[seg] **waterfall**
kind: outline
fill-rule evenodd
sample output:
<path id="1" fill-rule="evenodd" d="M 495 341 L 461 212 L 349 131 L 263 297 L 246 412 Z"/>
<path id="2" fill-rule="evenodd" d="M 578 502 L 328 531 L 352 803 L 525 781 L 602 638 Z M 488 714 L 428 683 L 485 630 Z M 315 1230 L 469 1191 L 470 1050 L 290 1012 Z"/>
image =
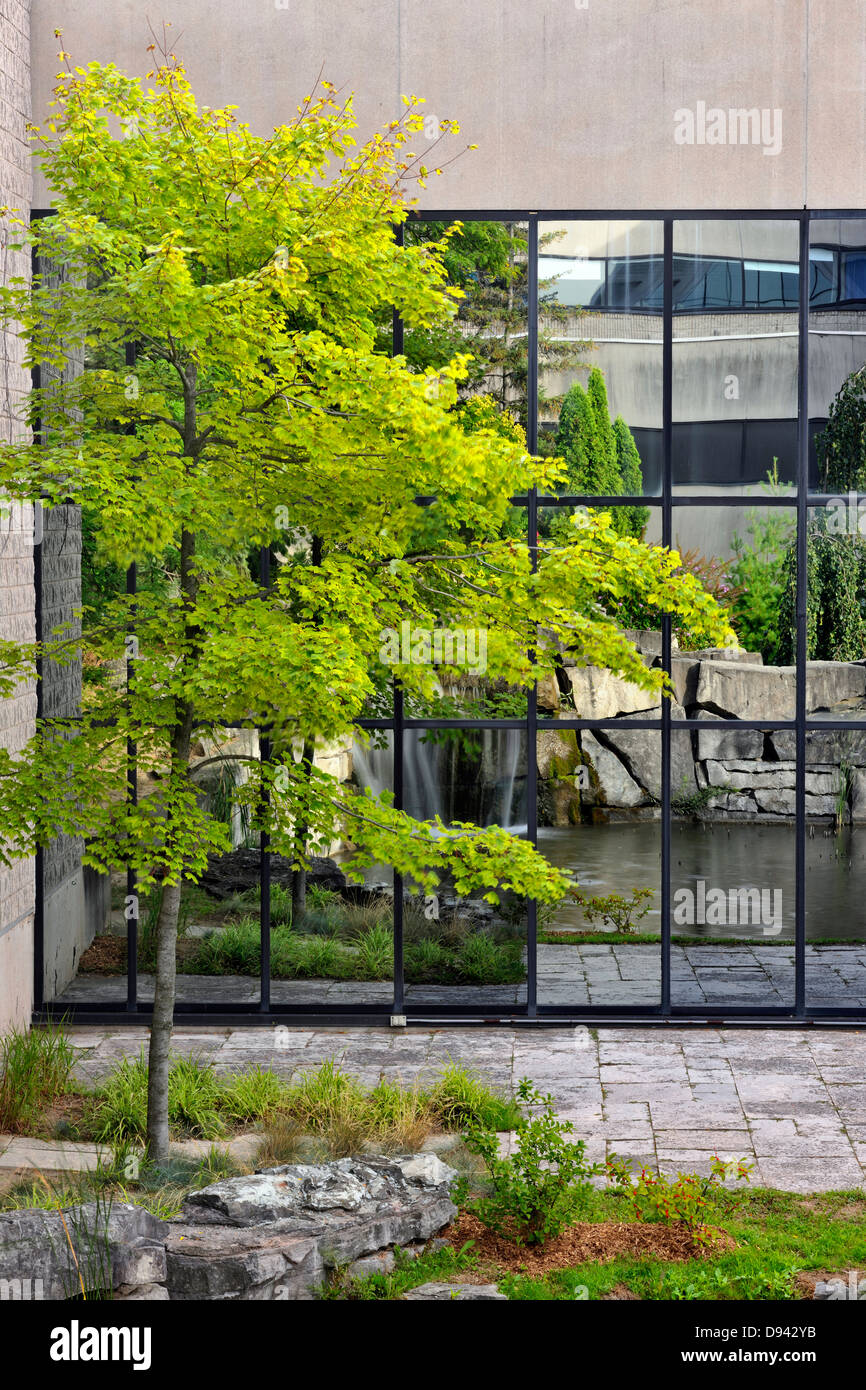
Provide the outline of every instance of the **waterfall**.
<path id="1" fill-rule="evenodd" d="M 425 739 L 425 730 L 410 729 L 404 732 L 404 807 L 416 819 L 431 819 L 438 814 L 445 823 L 455 820 L 471 821 L 484 826 L 497 824 L 517 834 L 526 832 L 524 736 L 520 730 L 484 730 L 469 735 L 470 745 L 450 739 L 440 742 Z M 356 742 L 353 757 L 355 779 L 360 787 L 369 787 L 374 795 L 393 788 L 393 745 L 390 739 L 387 746 L 379 749 Z"/>

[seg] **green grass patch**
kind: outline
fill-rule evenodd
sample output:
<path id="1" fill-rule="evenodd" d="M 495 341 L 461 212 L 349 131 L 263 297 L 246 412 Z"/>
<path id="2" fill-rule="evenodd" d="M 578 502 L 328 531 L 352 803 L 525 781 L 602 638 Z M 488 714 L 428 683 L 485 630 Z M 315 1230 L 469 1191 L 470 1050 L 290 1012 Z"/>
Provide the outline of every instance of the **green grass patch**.
<path id="1" fill-rule="evenodd" d="M 391 924 L 377 920 L 361 920 L 360 924 L 341 923 L 339 936 L 328 916 L 315 917 L 313 929 L 299 931 L 284 923 L 273 925 L 271 933 L 271 976 L 276 979 L 316 978 L 389 982 L 393 976 L 393 934 Z M 526 977 L 521 943 L 512 940 L 500 941 L 488 933 L 466 931 L 452 938 L 407 939 L 404 954 L 405 979 L 409 983 L 481 985 L 518 982 Z M 178 963 L 181 972 L 202 975 L 259 975 L 261 955 L 260 924 L 257 918 L 243 917 L 202 939 L 194 950 Z"/>
<path id="2" fill-rule="evenodd" d="M 320 1288 L 320 1297 L 325 1300 L 354 1301 L 396 1300 L 413 1288 L 428 1282 L 459 1282 L 459 1275 L 475 1268 L 478 1262 L 470 1244 L 458 1252 L 448 1247 L 412 1258 L 399 1250 L 395 1251 L 395 1269 L 388 1274 L 376 1274 L 360 1279 L 354 1278 L 343 1272 L 336 1272 L 329 1283 Z"/>
<path id="3" fill-rule="evenodd" d="M 48 1106 L 71 1089 L 70 1077 L 75 1058 L 75 1050 L 62 1031 L 62 1025 L 49 1024 L 23 1032 L 13 1032 L 0 1039 L 0 1132 L 27 1133 Z"/>

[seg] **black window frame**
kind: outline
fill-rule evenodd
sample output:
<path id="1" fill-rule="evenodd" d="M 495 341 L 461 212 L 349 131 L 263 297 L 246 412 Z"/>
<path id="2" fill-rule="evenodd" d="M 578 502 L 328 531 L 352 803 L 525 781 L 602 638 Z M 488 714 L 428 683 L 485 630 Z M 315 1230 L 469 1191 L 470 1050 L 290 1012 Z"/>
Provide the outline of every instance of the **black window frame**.
<path id="1" fill-rule="evenodd" d="M 543 496 L 536 491 L 511 499 L 527 511 L 527 542 L 534 564 L 538 508 L 636 504 L 661 511 L 661 545 L 672 545 L 675 509 L 755 505 L 755 492 L 677 494 L 673 476 L 674 224 L 679 221 L 789 221 L 799 227 L 798 386 L 796 492 L 761 498 L 761 506 L 780 506 L 796 515 L 798 572 L 796 710 L 790 720 L 717 720 L 713 731 L 773 728 L 795 732 L 796 757 L 794 998 L 789 1006 L 736 1004 L 678 1005 L 671 992 L 671 709 L 665 700 L 659 719 L 631 719 L 629 728 L 657 730 L 661 736 L 661 982 L 659 1003 L 651 1005 L 553 1005 L 538 1001 L 536 903 L 527 902 L 527 997 L 523 1006 L 481 1007 L 476 1003 L 419 1004 L 407 1002 L 403 972 L 402 881 L 394 875 L 394 989 L 390 1005 L 353 1003 L 332 1006 L 276 1003 L 271 999 L 269 965 L 270 900 L 269 849 L 264 841 L 260 853 L 262 964 L 259 1003 L 227 1004 L 223 1001 L 177 1002 L 175 1022 L 188 1025 L 271 1026 L 278 1022 L 325 1026 L 465 1024 L 667 1024 L 674 1023 L 800 1026 L 822 1022 L 862 1027 L 866 1008 L 809 1005 L 807 996 L 805 931 L 806 741 L 809 730 L 866 731 L 866 720 L 815 720 L 806 716 L 806 552 L 808 508 L 833 500 L 829 495 L 809 490 L 808 342 L 810 307 L 810 230 L 825 219 L 866 220 L 866 210 L 601 210 L 453 209 L 412 213 L 413 222 L 498 221 L 528 224 L 528 448 L 535 452 L 538 440 L 539 223 L 630 219 L 664 223 L 664 286 L 662 376 L 663 461 L 662 494 L 635 497 Z M 526 733 L 528 837 L 537 844 L 537 734 L 539 727 L 535 687 L 529 691 L 523 720 L 407 720 L 399 687 L 395 685 L 392 717 L 357 721 L 360 728 L 391 731 L 394 742 L 394 805 L 402 807 L 404 796 L 403 735 L 408 728 L 521 729 Z M 129 965 L 126 1001 L 54 1002 L 43 996 L 43 888 L 37 863 L 34 965 L 34 1022 L 63 1014 L 70 1023 L 139 1025 L 148 1021 L 153 1005 L 139 998 L 135 966 L 138 922 L 128 923 Z M 557 729 L 593 730 L 619 724 L 619 720 L 557 719 Z M 671 671 L 672 622 L 662 619 L 662 664 Z M 399 354 L 403 345 L 402 323 L 394 314 L 392 349 Z M 35 546 L 37 616 L 41 607 L 41 558 Z M 676 730 L 707 728 L 700 720 L 677 720 Z M 262 555 L 262 582 L 268 582 L 267 550 Z M 129 572 L 129 591 L 134 593 L 135 573 Z M 266 754 L 267 730 L 260 730 Z"/>

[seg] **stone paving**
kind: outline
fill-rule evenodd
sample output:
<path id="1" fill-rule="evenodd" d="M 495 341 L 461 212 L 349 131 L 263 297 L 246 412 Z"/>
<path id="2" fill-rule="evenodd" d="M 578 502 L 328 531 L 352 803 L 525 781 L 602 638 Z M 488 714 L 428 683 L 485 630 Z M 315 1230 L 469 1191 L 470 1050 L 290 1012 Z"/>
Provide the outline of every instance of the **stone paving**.
<path id="1" fill-rule="evenodd" d="M 523 1075 L 554 1095 L 559 1112 L 571 1119 L 594 1160 L 614 1152 L 665 1170 L 707 1171 L 712 1154 L 755 1161 L 753 1182 L 795 1191 L 866 1188 L 866 1031 L 687 1028 L 495 1028 L 322 1029 L 281 1027 L 177 1030 L 173 1044 L 178 1053 L 208 1057 L 220 1074 L 259 1064 L 288 1077 L 333 1057 L 368 1084 L 386 1076 L 408 1082 L 433 1076 L 448 1061 L 464 1063 L 501 1088 L 514 1088 Z M 75 1074 L 92 1084 L 124 1058 L 136 1056 L 148 1037 L 144 1028 L 76 1028 L 69 1033 L 79 1054 Z"/>
<path id="2" fill-rule="evenodd" d="M 794 946 L 746 944 L 735 946 L 673 946 L 671 955 L 672 999 L 678 1006 L 711 1005 L 792 1006 L 794 999 Z M 549 1005 L 657 1005 L 660 995 L 660 947 L 652 945 L 540 945 L 538 949 L 538 1000 Z M 866 945 L 806 946 L 807 1002 L 813 1006 L 866 1007 Z M 388 1003 L 392 993 L 390 983 L 318 980 L 272 981 L 272 999 L 277 1003 L 339 1004 Z M 458 1003 L 501 1006 L 525 1002 L 525 985 L 472 986 L 408 986 L 406 1001 L 413 1005 Z M 178 998 L 183 1001 L 254 1002 L 259 998 L 259 980 L 248 976 L 178 976 Z M 126 977 L 86 974 L 76 977 L 57 1002 L 125 1000 Z M 153 998 L 153 975 L 139 975 L 139 998 Z"/>

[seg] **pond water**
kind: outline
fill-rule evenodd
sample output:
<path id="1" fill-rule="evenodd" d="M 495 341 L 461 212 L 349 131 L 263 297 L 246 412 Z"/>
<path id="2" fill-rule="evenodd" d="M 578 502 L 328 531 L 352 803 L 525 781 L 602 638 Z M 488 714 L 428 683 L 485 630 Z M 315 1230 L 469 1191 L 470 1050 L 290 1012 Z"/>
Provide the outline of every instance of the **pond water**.
<path id="1" fill-rule="evenodd" d="M 795 915 L 795 833 L 793 824 L 715 823 L 675 822 L 672 828 L 672 906 L 683 925 L 672 924 L 673 935 L 757 938 L 770 935 L 783 940 L 793 938 Z M 539 830 L 539 849 L 553 864 L 571 870 L 586 891 L 598 896 L 616 893 L 627 896 L 632 888 L 651 887 L 656 895 L 638 928 L 649 932 L 660 930 L 660 876 L 661 824 L 656 822 L 613 823 Z M 866 827 L 849 828 L 837 835 L 826 826 L 807 826 L 806 855 L 807 938 L 863 939 L 866 928 Z M 716 890 L 716 902 L 731 903 L 731 891 L 757 890 L 767 912 L 762 921 L 780 929 L 765 932 L 751 915 L 712 909 L 712 890 Z M 583 912 L 575 903 L 559 908 L 552 928 L 587 928 Z"/>

